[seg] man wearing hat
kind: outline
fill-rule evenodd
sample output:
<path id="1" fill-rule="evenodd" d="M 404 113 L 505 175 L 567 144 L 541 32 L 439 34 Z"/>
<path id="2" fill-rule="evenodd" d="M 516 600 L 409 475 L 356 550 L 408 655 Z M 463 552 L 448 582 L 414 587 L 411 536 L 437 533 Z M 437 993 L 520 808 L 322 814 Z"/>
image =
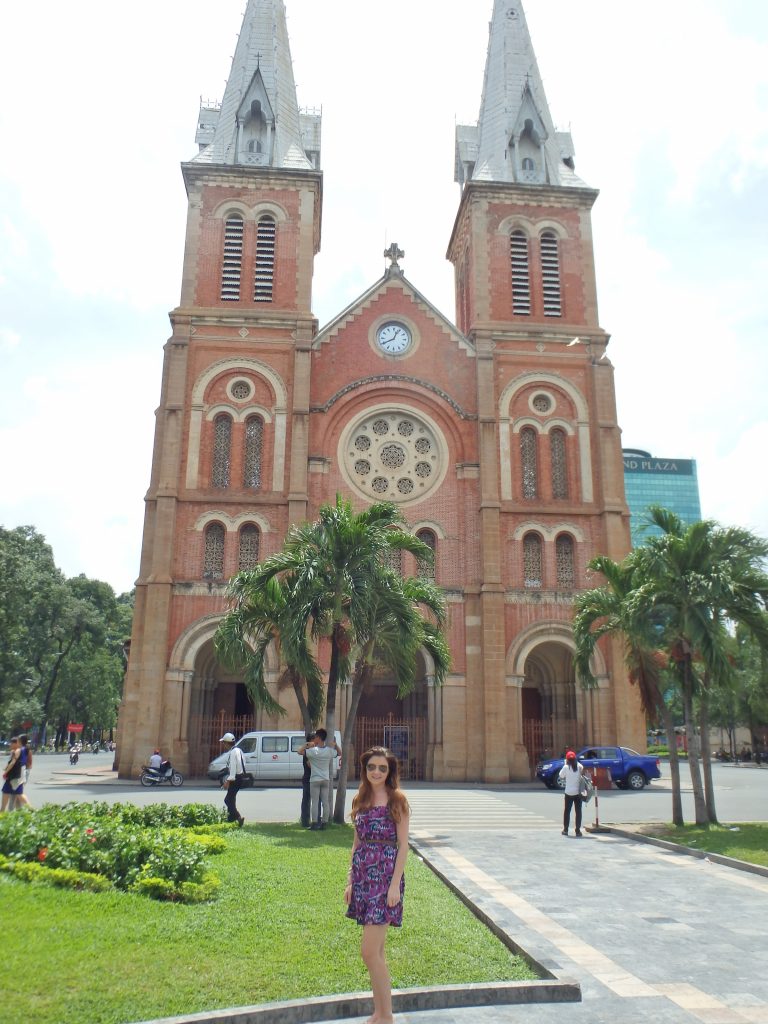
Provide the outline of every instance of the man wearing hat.
<path id="1" fill-rule="evenodd" d="M 244 818 L 238 811 L 236 804 L 236 798 L 241 785 L 237 777 L 245 775 L 245 768 L 242 751 L 239 747 L 234 746 L 235 742 L 235 735 L 227 731 L 219 741 L 224 744 L 228 753 L 227 768 L 227 775 L 223 782 L 226 793 L 224 802 L 227 809 L 228 821 L 232 822 L 236 821 L 241 828 L 244 823 Z"/>

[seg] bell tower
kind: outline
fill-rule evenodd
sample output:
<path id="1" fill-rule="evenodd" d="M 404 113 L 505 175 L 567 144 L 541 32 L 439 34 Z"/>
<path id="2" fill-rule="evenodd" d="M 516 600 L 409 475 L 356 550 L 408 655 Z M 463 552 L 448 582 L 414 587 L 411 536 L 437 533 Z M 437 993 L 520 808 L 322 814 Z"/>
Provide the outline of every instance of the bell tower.
<path id="1" fill-rule="evenodd" d="M 620 652 L 609 652 L 597 696 L 580 693 L 572 669 L 573 640 L 570 632 L 573 592 L 586 586 L 586 562 L 599 551 L 619 560 L 630 549 L 612 366 L 605 354 L 609 338 L 599 325 L 590 215 L 598 194 L 576 175 L 572 137 L 554 126 L 520 0 L 495 0 L 478 123 L 457 127 L 455 173 L 462 194 L 447 254 L 455 269 L 457 324 L 476 346 L 481 496 L 480 518 L 482 582 L 477 600 L 477 673 L 483 680 L 478 726 L 484 732 L 484 779 L 523 778 L 536 738 L 525 733 L 550 719 L 583 724 L 643 743 L 642 720 L 623 673 Z M 543 746 L 556 745 L 559 738 L 541 736 Z"/>
<path id="2" fill-rule="evenodd" d="M 212 634 L 225 603 L 225 580 L 263 557 L 265 532 L 284 533 L 290 523 L 307 518 L 307 447 L 309 404 L 310 343 L 318 327 L 311 310 L 314 257 L 320 246 L 322 175 L 320 169 L 320 112 L 300 110 L 297 102 L 283 0 L 249 0 L 221 105 L 202 104 L 196 126 L 197 154 L 182 165 L 188 209 L 180 304 L 170 315 L 172 334 L 166 345 L 150 485 L 146 498 L 145 522 L 130 661 L 121 705 L 118 750 L 120 774 L 135 774 L 149 750 L 159 745 L 182 771 L 200 768 L 191 761 L 191 749 L 199 746 L 194 724 L 218 711 L 214 700 L 234 713 L 242 702 L 242 685 L 223 678 L 212 651 Z"/>

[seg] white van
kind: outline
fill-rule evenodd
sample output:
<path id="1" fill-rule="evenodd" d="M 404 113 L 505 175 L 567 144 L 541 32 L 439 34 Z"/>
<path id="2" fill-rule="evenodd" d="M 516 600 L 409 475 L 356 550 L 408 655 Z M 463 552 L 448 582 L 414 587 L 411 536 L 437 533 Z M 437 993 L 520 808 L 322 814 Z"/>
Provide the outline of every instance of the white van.
<path id="1" fill-rule="evenodd" d="M 246 773 L 250 774 L 256 782 L 266 782 L 271 780 L 290 781 L 300 781 L 303 776 L 303 757 L 296 752 L 306 743 L 305 732 L 300 730 L 248 732 L 234 745 L 242 749 Z M 209 779 L 218 780 L 221 772 L 226 767 L 228 754 L 224 752 L 210 762 L 207 772 Z M 334 779 L 337 779 L 341 760 L 337 755 L 334 759 Z M 340 731 L 335 732 L 336 743 L 341 747 L 341 738 Z"/>

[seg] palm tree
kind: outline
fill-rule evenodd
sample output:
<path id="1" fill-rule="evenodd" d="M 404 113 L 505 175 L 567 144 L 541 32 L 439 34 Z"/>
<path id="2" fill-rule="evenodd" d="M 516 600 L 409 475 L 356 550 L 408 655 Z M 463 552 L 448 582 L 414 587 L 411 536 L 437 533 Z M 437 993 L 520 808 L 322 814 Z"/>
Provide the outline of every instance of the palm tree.
<path id="1" fill-rule="evenodd" d="M 637 554 L 634 550 L 620 564 L 605 556 L 595 557 L 587 567 L 603 576 L 605 585 L 582 594 L 577 598 L 573 628 L 576 650 L 574 665 L 577 676 L 585 688 L 593 688 L 597 683 L 591 666 L 594 653 L 602 637 L 618 636 L 624 644 L 626 666 L 630 682 L 638 687 L 641 705 L 647 718 L 653 720 L 661 716 L 664 721 L 668 739 L 672 782 L 672 820 L 677 825 L 683 824 L 680 772 L 672 716 L 663 699 L 662 679 L 666 658 L 659 649 L 660 637 L 658 625 L 648 613 L 642 586 L 643 580 L 637 569 Z"/>
<path id="2" fill-rule="evenodd" d="M 768 554 L 768 542 L 743 529 L 723 527 L 712 521 L 702 521 L 686 526 L 676 514 L 658 506 L 649 508 L 649 520 L 663 532 L 636 550 L 650 606 L 663 624 L 666 649 L 675 668 L 681 690 L 697 825 L 716 820 L 708 744 L 707 700 L 709 688 L 728 686 L 734 673 L 729 629 L 739 625 L 752 636 L 763 651 L 768 650 L 768 620 L 765 613 L 768 602 L 768 578 L 762 565 Z M 699 693 L 704 710 L 705 774 L 708 788 L 705 794 L 699 761 L 699 743 L 694 720 L 694 696 Z"/>
<path id="3" fill-rule="evenodd" d="M 366 685 L 370 682 L 376 664 L 386 666 L 398 680 L 398 698 L 403 697 L 413 689 L 418 651 L 423 648 L 431 657 L 434 665 L 434 682 L 440 686 L 450 665 L 449 647 L 441 630 L 445 616 L 445 604 L 442 592 L 431 582 L 422 578 L 404 578 L 382 565 L 373 580 L 368 608 L 369 615 L 367 627 L 357 632 L 357 653 L 351 680 L 351 691 L 341 748 L 348 752 L 351 748 L 359 702 Z M 340 777 L 334 810 L 334 822 L 343 823 L 347 776 L 345 771 Z"/>
<path id="4" fill-rule="evenodd" d="M 286 583 L 275 579 L 256 584 L 253 579 L 253 569 L 239 572 L 230 582 L 230 593 L 234 599 L 234 605 L 219 625 L 215 639 L 216 650 L 223 663 L 234 669 L 245 669 L 245 686 L 253 703 L 274 715 L 283 715 L 287 712 L 270 694 L 264 680 L 265 659 L 269 646 L 274 645 L 279 663 L 286 666 L 281 679 L 291 683 L 300 709 L 305 732 L 309 733 L 319 720 L 323 707 L 323 693 L 321 672 L 310 650 L 306 631 L 296 630 L 293 617 L 290 592 Z"/>

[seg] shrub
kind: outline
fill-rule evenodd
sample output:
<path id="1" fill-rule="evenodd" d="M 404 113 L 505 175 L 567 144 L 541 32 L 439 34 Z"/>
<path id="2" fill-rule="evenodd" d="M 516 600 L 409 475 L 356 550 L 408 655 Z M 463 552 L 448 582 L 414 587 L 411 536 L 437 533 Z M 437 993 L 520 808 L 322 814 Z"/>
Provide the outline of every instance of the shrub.
<path id="1" fill-rule="evenodd" d="M 215 892 L 215 886 L 205 886 L 204 859 L 207 853 L 220 853 L 226 846 L 221 834 L 224 830 L 221 812 L 206 805 L 194 804 L 172 807 L 162 804 L 139 809 L 130 805 L 84 804 L 73 803 L 59 807 L 48 805 L 38 811 L 0 817 L 0 857 L 12 864 L 33 869 L 28 878 L 38 877 L 39 873 L 64 872 L 56 877 L 73 879 L 82 875 L 103 878 L 106 884 L 121 889 L 136 888 L 138 880 L 157 879 L 168 883 L 168 893 L 163 886 L 143 885 L 141 891 L 157 892 L 160 898 L 175 898 L 198 902 L 202 898 L 197 889 L 182 890 L 183 885 L 202 887 L 205 892 Z"/>

